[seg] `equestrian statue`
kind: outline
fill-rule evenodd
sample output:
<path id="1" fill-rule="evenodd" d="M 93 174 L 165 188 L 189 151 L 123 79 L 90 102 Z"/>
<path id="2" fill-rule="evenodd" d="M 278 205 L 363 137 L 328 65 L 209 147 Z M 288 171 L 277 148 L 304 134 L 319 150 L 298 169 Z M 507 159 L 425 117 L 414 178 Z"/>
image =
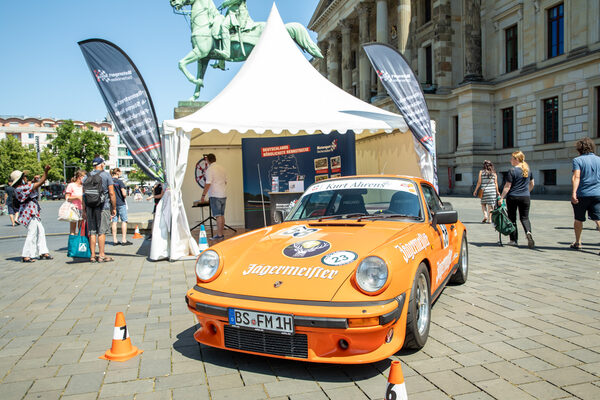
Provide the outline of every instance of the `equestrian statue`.
<path id="1" fill-rule="evenodd" d="M 216 68 L 225 69 L 225 62 L 238 62 L 245 61 L 252 50 L 257 43 L 264 29 L 266 22 L 254 22 L 247 11 L 246 0 L 225 0 L 218 9 L 212 0 L 169 0 L 176 14 L 190 15 L 192 49 L 178 64 L 180 69 L 189 81 L 195 85 L 195 90 L 191 100 L 197 100 L 204 82 L 204 76 L 210 60 L 216 61 L 212 66 Z M 305 51 L 317 58 L 323 58 L 320 49 L 311 39 L 306 29 L 302 24 L 293 22 L 285 25 L 288 32 L 294 41 Z M 198 61 L 197 76 L 195 77 L 187 70 L 187 65 Z M 191 10 L 183 10 L 183 6 L 191 6 Z M 220 14 L 220 10 L 226 10 L 225 15 Z"/>

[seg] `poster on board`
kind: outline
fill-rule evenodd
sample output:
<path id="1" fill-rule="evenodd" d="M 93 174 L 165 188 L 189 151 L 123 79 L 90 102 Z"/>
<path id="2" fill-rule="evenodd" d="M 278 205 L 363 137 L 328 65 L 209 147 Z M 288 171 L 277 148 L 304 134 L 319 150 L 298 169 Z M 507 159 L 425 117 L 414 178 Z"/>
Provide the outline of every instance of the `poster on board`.
<path id="1" fill-rule="evenodd" d="M 334 177 L 356 175 L 355 133 L 340 134 L 335 132 L 330 134 L 324 134 L 284 137 L 252 138 L 242 138 L 242 154 L 244 193 L 244 203 L 245 225 L 246 229 L 255 229 L 264 226 L 262 203 L 266 208 L 267 225 L 271 225 L 269 209 L 274 178 L 278 181 L 279 192 L 289 192 L 290 187 L 289 182 L 303 181 L 304 190 L 313 183 Z M 296 183 L 292 185 L 298 187 Z"/>

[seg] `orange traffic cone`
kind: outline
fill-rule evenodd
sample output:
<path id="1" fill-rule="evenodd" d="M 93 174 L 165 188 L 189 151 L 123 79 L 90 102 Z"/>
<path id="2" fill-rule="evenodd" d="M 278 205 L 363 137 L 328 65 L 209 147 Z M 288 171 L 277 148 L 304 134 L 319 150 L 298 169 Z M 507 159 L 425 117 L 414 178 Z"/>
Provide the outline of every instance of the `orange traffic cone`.
<path id="1" fill-rule="evenodd" d="M 116 315 L 113 338 L 112 342 L 112 346 L 104 355 L 99 357 L 101 359 L 105 359 L 113 361 L 119 361 L 121 362 L 126 361 L 142 353 L 143 351 L 132 345 L 127 328 L 123 312 L 118 312 Z"/>
<path id="2" fill-rule="evenodd" d="M 140 233 L 138 224 L 137 226 L 136 224 L 134 235 L 133 234 L 133 239 L 142 239 L 143 237 Z"/>
<path id="3" fill-rule="evenodd" d="M 392 361 L 389 375 L 387 388 L 386 390 L 385 399 L 407 400 L 408 398 L 400 361 Z"/>

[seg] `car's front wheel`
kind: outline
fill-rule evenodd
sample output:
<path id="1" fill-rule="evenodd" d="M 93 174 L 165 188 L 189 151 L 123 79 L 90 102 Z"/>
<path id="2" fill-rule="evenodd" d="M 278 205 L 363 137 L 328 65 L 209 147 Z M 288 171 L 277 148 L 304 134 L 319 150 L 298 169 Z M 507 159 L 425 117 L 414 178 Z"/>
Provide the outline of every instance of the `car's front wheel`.
<path id="1" fill-rule="evenodd" d="M 407 317 L 405 342 L 403 347 L 407 349 L 421 349 L 425 344 L 427 340 L 430 326 L 431 309 L 430 280 L 428 270 L 425 264 L 421 263 L 416 272 L 409 300 Z"/>
<path id="2" fill-rule="evenodd" d="M 467 239 L 465 234 L 462 239 L 459 258 L 458 263 L 458 268 L 450 279 L 450 283 L 457 284 L 463 284 L 467 281 L 468 273 L 468 246 Z"/>

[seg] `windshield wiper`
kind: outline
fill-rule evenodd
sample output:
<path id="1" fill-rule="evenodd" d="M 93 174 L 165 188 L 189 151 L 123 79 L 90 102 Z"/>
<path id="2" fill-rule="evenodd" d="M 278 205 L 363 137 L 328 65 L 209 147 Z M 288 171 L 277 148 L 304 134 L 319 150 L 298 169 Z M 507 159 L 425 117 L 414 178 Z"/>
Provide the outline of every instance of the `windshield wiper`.
<path id="1" fill-rule="evenodd" d="M 417 216 L 412 215 L 400 214 L 377 214 L 375 215 L 370 215 L 359 218 L 358 221 L 366 220 L 367 219 L 380 219 L 399 218 L 407 218 L 412 219 L 419 220 L 422 218 Z"/>

